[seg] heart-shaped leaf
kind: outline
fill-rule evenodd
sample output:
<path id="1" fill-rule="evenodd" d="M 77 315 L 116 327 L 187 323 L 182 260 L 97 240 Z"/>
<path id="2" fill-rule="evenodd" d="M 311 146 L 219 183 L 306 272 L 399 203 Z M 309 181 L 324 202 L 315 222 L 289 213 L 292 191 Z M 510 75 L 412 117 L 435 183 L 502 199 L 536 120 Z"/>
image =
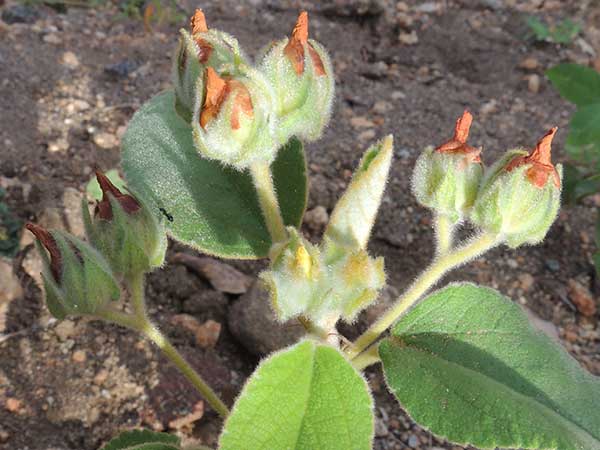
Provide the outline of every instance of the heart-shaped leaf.
<path id="1" fill-rule="evenodd" d="M 156 96 L 143 106 L 132 118 L 123 140 L 122 163 L 128 186 L 135 192 L 153 203 L 157 213 L 169 218 L 165 222 L 166 229 L 175 239 L 194 247 L 206 253 L 228 258 L 239 258 L 246 259 L 266 257 L 271 244 L 271 239 L 263 219 L 257 196 L 250 175 L 223 166 L 218 162 L 202 158 L 194 147 L 191 127 L 175 113 L 173 93 L 169 91 Z M 299 226 L 306 206 L 307 192 L 306 166 L 302 144 L 295 137 L 279 150 L 278 156 L 272 167 L 275 186 L 286 225 Z"/>
<path id="2" fill-rule="evenodd" d="M 277 449 L 301 450 L 371 450 L 373 431 L 372 401 L 365 380 L 335 348 L 309 340 L 305 340 L 273 355 L 261 363 L 246 385 L 226 422 L 220 441 L 219 450 Z"/>
<path id="3" fill-rule="evenodd" d="M 600 102 L 600 73 L 589 67 L 577 64 L 568 63 L 565 63 L 554 66 L 545 73 L 554 86 L 565 99 L 574 103 L 579 106 Z"/>
<path id="4" fill-rule="evenodd" d="M 433 432 L 452 441 L 488 449 L 499 447 L 506 448 L 578 450 L 600 450 L 600 381 L 580 367 L 576 361 L 543 333 L 532 328 L 519 307 L 494 290 L 469 284 L 451 285 L 431 295 L 401 319 L 392 331 L 392 337 L 383 341 L 379 349 L 389 387 L 413 419 Z"/>

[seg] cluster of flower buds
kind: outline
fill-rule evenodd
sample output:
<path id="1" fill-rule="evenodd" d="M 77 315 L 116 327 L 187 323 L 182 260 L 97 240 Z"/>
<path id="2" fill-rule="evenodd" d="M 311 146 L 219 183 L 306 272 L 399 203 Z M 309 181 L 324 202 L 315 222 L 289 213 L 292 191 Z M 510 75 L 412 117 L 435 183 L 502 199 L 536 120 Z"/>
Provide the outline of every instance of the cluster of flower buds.
<path id="1" fill-rule="evenodd" d="M 560 203 L 562 165 L 554 166 L 551 161 L 551 142 L 558 128 L 553 128 L 542 138 L 531 152 L 520 149 L 510 150 L 485 172 L 480 157 L 481 150 L 467 145 L 467 139 L 472 117 L 466 110 L 457 122 L 453 139 L 435 149 L 429 148 L 424 151 L 417 162 L 413 175 L 413 190 L 420 203 L 432 209 L 438 214 L 447 216 L 454 224 L 466 218 L 484 230 L 500 237 L 512 248 L 524 244 L 535 244 L 543 239 L 556 217 Z"/>
<path id="2" fill-rule="evenodd" d="M 381 288 L 385 285 L 384 258 L 371 258 L 366 251 L 366 246 L 383 193 L 390 167 L 393 152 L 392 139 L 388 137 L 367 150 L 348 188 L 334 209 L 321 245 L 315 246 L 299 235 L 295 229 L 289 228 L 290 239 L 286 244 L 274 251 L 271 268 L 260 275 L 270 291 L 273 308 L 281 322 L 300 315 L 307 318 L 317 325 L 328 330 L 341 317 L 350 323 L 359 312 L 375 301 Z"/>
<path id="3" fill-rule="evenodd" d="M 241 170 L 256 162 L 270 163 L 275 159 L 277 150 L 293 136 L 311 139 L 319 137 L 330 117 L 333 94 L 334 79 L 329 58 L 323 48 L 316 42 L 308 39 L 308 15 L 302 12 L 291 38 L 275 43 L 266 53 L 257 69 L 252 67 L 240 49 L 238 42 L 228 34 L 208 28 L 205 17 L 201 10 L 197 10 L 191 21 L 191 32 L 182 29 L 179 47 L 174 59 L 173 72 L 177 112 L 192 126 L 195 145 L 200 154 Z"/>
<path id="4" fill-rule="evenodd" d="M 87 202 L 83 201 L 82 210 L 88 243 L 84 242 L 69 234 L 59 231 L 49 231 L 30 223 L 26 227 L 36 236 L 38 248 L 44 262 L 43 277 L 49 310 L 56 318 L 63 318 L 67 315 L 93 315 L 110 302 L 120 299 L 119 280 L 127 281 L 163 264 L 167 243 L 165 234 L 156 218 L 140 199 L 128 193 L 121 192 L 103 173 L 97 172 L 96 177 L 104 195 L 96 205 L 92 219 L 90 215 Z"/>

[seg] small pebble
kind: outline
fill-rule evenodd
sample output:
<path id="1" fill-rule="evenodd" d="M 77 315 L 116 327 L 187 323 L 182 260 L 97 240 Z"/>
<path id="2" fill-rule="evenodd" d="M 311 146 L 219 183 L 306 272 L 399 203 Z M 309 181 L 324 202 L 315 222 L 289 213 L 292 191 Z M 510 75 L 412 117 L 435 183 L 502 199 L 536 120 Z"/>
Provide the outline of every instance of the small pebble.
<path id="1" fill-rule="evenodd" d="M 87 358 L 86 355 L 85 351 L 82 350 L 78 350 L 74 352 L 72 356 L 72 360 L 77 363 L 81 363 L 85 362 Z"/>

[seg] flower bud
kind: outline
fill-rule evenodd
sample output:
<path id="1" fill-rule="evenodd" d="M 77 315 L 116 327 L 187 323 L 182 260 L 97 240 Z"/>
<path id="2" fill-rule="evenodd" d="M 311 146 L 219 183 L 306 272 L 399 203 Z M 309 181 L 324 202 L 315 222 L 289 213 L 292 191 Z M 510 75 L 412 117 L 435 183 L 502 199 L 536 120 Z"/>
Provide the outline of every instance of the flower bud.
<path id="1" fill-rule="evenodd" d="M 260 277 L 267 284 L 273 307 L 279 320 L 286 321 L 293 317 L 302 316 L 309 318 L 313 323 L 327 329 L 341 317 L 348 321 L 352 321 L 358 313 L 375 300 L 379 290 L 385 285 L 385 274 L 383 268 L 383 258 L 371 259 L 365 250 L 342 246 L 325 237 L 324 246 L 316 247 L 300 237 L 296 229 L 289 227 L 290 240 L 275 258 L 270 270 L 261 273 Z"/>
<path id="2" fill-rule="evenodd" d="M 117 274 L 122 275 L 127 279 L 139 273 L 148 271 L 152 268 L 161 266 L 164 260 L 167 244 L 166 236 L 156 217 L 149 210 L 140 199 L 128 193 L 122 193 L 102 172 L 96 172 L 96 176 L 103 193 L 103 197 L 96 205 L 93 218 L 91 217 L 86 203 L 83 204 L 83 214 L 86 231 L 89 240 L 108 260 L 113 271 Z"/>
<path id="3" fill-rule="evenodd" d="M 551 161 L 551 142 L 557 130 L 556 126 L 546 134 L 529 154 L 523 150 L 510 150 L 496 163 L 490 169 L 483 181 L 471 214 L 471 220 L 486 231 L 502 236 L 510 247 L 516 247 L 523 244 L 535 244 L 542 241 L 557 215 L 560 204 L 562 165 L 554 167 Z"/>
<path id="4" fill-rule="evenodd" d="M 120 297 L 120 291 L 118 283 L 114 277 L 106 260 L 94 249 L 86 243 L 69 234 L 58 231 L 51 232 L 31 223 L 26 225 L 27 229 L 33 233 L 38 240 L 36 244 L 44 262 L 42 274 L 46 295 L 46 301 L 51 314 L 58 319 L 62 319 L 69 315 L 93 315 L 111 301 L 117 301 Z"/>
<path id="5" fill-rule="evenodd" d="M 176 97 L 176 110 L 187 122 L 191 122 L 197 95 L 197 81 L 202 78 L 207 67 L 212 67 L 217 73 L 230 72 L 235 72 L 238 65 L 246 61 L 246 57 L 242 54 L 237 40 L 228 34 L 217 30 L 209 30 L 204 14 L 201 9 L 197 9 L 190 21 L 190 31 L 182 29 L 178 48 L 174 58 L 172 70 Z"/>
<path id="6" fill-rule="evenodd" d="M 272 91 L 265 79 L 257 71 L 245 66 L 236 77 L 221 77 L 211 66 L 206 69 L 204 81 L 197 84 L 198 90 L 202 87 L 203 95 L 197 97 L 192 125 L 194 142 L 199 152 L 205 157 L 217 160 L 241 170 L 258 161 L 270 163 L 274 160 L 279 144 L 275 138 L 275 117 L 272 111 L 273 105 Z"/>
<path id="7" fill-rule="evenodd" d="M 472 115 L 468 111 L 464 111 L 463 115 L 457 120 L 453 138 L 435 149 L 431 148 L 425 149 L 417 161 L 413 174 L 412 185 L 413 193 L 421 204 L 432 209 L 438 214 L 447 216 L 453 222 L 458 222 L 466 215 L 474 203 L 481 178 L 483 174 L 483 168 L 480 157 L 481 150 L 467 145 L 467 140 L 472 119 Z"/>
<path id="8" fill-rule="evenodd" d="M 276 106 L 275 110 L 280 122 L 278 129 L 281 141 L 285 142 L 293 135 L 309 140 L 315 140 L 319 138 L 331 115 L 335 81 L 329 56 L 321 45 L 308 37 L 308 15 L 303 11 L 299 16 L 290 38 L 275 43 L 266 53 L 261 64 L 261 69 L 275 89 Z"/>

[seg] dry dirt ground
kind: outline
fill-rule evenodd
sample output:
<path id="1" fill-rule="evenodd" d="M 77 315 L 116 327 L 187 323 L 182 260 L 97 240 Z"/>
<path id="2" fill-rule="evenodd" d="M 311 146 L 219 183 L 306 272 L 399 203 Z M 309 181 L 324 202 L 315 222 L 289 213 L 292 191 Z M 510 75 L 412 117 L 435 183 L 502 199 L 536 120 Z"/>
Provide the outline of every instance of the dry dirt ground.
<path id="1" fill-rule="evenodd" d="M 251 54 L 267 41 L 288 34 L 301 7 L 310 11 L 311 34 L 330 49 L 337 78 L 337 98 L 333 119 L 322 140 L 307 147 L 311 178 L 310 214 L 304 231 L 315 239 L 323 229 L 323 208 L 330 213 L 366 145 L 376 138 L 393 132 L 397 151 L 391 178 L 371 243 L 372 254 L 385 256 L 390 285 L 389 294 L 404 289 L 433 255 L 429 212 L 417 205 L 410 191 L 410 173 L 421 148 L 449 138 L 455 119 L 467 107 L 475 114 L 471 143 L 484 146 L 484 158 L 488 163 L 510 146 L 531 146 L 552 124 L 561 127 L 555 146 L 555 159 L 565 159 L 562 148 L 572 107 L 560 99 L 543 75 L 545 69 L 565 60 L 598 65 L 600 54 L 600 7 L 597 2 L 535 0 L 359 1 L 227 1 L 195 3 L 189 0 L 178 4 L 186 16 L 198 5 L 204 8 L 210 25 L 234 33 Z M 186 23 L 174 17 L 146 30 L 141 20 L 122 18 L 115 3 L 91 8 L 68 8 L 63 12 L 38 4 L 23 17 L 27 23 L 0 22 L 0 186 L 7 191 L 6 203 L 20 218 L 82 232 L 78 214 L 79 201 L 94 167 L 108 169 L 119 165 L 119 139 L 136 108 L 169 85 L 170 58 L 177 39 L 176 30 Z M 77 319 L 58 323 L 49 316 L 35 281 L 40 265 L 25 234 L 17 257 L 0 263 L 0 449 L 96 449 L 119 430 L 142 426 L 178 432 L 186 441 L 215 445 L 221 423 L 208 406 L 202 415 L 200 399 L 152 346 L 133 333 L 107 324 Z M 449 275 L 448 280 L 473 280 L 496 288 L 527 308 L 539 325 L 555 336 L 588 370 L 600 375 L 600 332 L 594 306 L 599 289 L 591 260 L 597 197 L 586 204 L 563 210 L 543 245 L 512 250 L 500 248 Z M 257 350 L 279 346 L 283 336 L 298 332 L 290 328 L 261 336 L 262 322 L 239 323 L 245 300 L 219 291 L 183 265 L 171 264 L 149 276 L 148 293 L 151 314 L 188 358 L 231 403 L 258 360 Z M 414 425 L 384 388 L 379 369 L 366 372 L 377 399 L 376 449 L 457 449 Z M 583 24 L 582 34 L 568 46 L 527 40 L 525 20 L 531 14 L 550 20 L 570 18 Z M 216 345 L 198 342 L 191 331 L 177 324 L 192 317 L 192 329 L 211 319 L 222 326 Z M 229 262 L 247 275 L 254 275 L 265 263 Z M 342 330 L 351 337 L 373 317 L 372 311 Z M 17 4 L 0 0 L 2 14 Z M 169 252 L 192 252 L 174 244 Z"/>

